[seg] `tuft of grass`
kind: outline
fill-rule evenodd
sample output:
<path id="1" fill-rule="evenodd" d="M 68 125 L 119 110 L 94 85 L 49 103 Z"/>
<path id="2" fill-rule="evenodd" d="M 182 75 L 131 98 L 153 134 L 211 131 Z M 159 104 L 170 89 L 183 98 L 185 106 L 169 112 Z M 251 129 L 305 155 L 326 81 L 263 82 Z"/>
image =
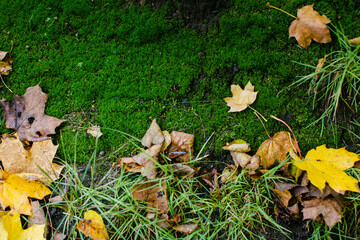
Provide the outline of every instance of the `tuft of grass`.
<path id="1" fill-rule="evenodd" d="M 346 104 L 346 111 L 358 112 L 358 105 L 360 98 L 360 55 L 359 57 L 360 46 L 354 47 L 350 46 L 344 33 L 338 29 L 333 30 L 333 31 L 337 37 L 340 49 L 329 53 L 326 58 L 325 64 L 322 68 L 318 68 L 315 66 L 299 63 L 305 67 L 309 67 L 315 71 L 301 78 L 290 85 L 291 86 L 298 86 L 304 84 L 309 84 L 307 94 L 313 98 L 312 103 L 313 109 L 317 106 L 320 101 L 323 105 L 323 112 L 319 118 L 311 124 L 321 122 L 323 129 L 325 121 L 336 121 L 337 112 L 338 112 L 340 103 Z"/>
<path id="2" fill-rule="evenodd" d="M 224 184 L 218 189 L 211 193 L 201 177 L 185 178 L 174 173 L 170 164 L 161 165 L 162 174 L 155 181 L 161 183 L 165 182 L 167 186 L 169 216 L 179 215 L 182 221 L 178 224 L 187 224 L 196 223 L 198 226 L 194 232 L 188 235 L 176 232 L 171 229 L 163 229 L 158 224 L 159 220 L 151 220 L 146 217 L 147 209 L 146 203 L 135 201 L 132 196 L 132 188 L 141 181 L 154 181 L 154 180 L 145 180 L 142 176 L 129 173 L 122 168 L 110 167 L 106 173 L 98 175 L 96 171 L 98 162 L 95 146 L 94 153 L 86 166 L 79 168 L 76 162 L 82 162 L 76 155 L 76 151 L 72 154 L 64 154 L 69 159 L 64 159 L 65 169 L 63 180 L 57 182 L 52 188 L 55 195 L 63 196 L 63 201 L 59 203 L 66 212 L 60 224 L 69 239 L 79 239 L 84 237 L 75 228 L 87 210 L 95 210 L 102 216 L 108 231 L 112 239 L 258 239 L 264 238 L 265 230 L 271 228 L 286 234 L 287 230 L 275 222 L 270 213 L 270 208 L 273 204 L 270 193 L 270 183 L 275 177 L 275 170 L 266 174 L 263 180 L 255 181 L 249 179 L 243 170 L 234 181 Z M 200 161 L 206 161 L 200 153 L 189 164 L 194 164 Z M 132 136 L 125 136 L 132 140 Z M 202 150 L 206 148 L 204 143 Z M 49 202 L 48 206 L 54 206 Z"/>

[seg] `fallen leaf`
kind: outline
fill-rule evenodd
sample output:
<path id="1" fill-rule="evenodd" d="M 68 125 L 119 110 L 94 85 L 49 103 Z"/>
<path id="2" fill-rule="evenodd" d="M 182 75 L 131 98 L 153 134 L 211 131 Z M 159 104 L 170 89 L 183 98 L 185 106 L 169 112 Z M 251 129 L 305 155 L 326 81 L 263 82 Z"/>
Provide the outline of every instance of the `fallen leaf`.
<path id="1" fill-rule="evenodd" d="M 13 60 L 11 57 L 9 52 L 0 51 L 0 74 L 3 75 L 9 75 L 12 70 L 12 66 Z"/>
<path id="2" fill-rule="evenodd" d="M 260 159 L 256 156 L 251 156 L 245 153 L 250 151 L 250 144 L 241 139 L 237 139 L 230 143 L 228 143 L 222 148 L 225 150 L 229 150 L 234 162 L 236 167 L 241 166 L 239 167 L 251 170 L 257 169 L 259 166 L 259 161 Z"/>
<path id="3" fill-rule="evenodd" d="M 214 167 L 211 172 L 207 174 L 202 175 L 202 180 L 210 186 L 210 192 L 212 193 L 219 188 L 218 178 L 218 174 L 216 169 Z"/>
<path id="4" fill-rule="evenodd" d="M 162 131 L 164 138 L 164 142 L 162 144 L 161 152 L 163 152 L 170 146 L 171 142 L 171 136 L 169 132 L 165 130 L 166 131 Z"/>
<path id="5" fill-rule="evenodd" d="M 143 152 L 133 157 L 120 158 L 115 166 L 124 167 L 127 171 L 132 172 L 140 172 L 141 174 L 149 179 L 155 179 L 156 177 L 156 163 L 153 161 L 157 161 L 161 148 L 161 145 L 154 145 L 149 148 L 150 149 L 145 150 L 145 153 Z"/>
<path id="6" fill-rule="evenodd" d="M 287 190 L 274 189 L 274 191 L 278 197 L 279 200 L 286 209 L 289 205 L 289 202 L 292 197 L 292 194 Z"/>
<path id="7" fill-rule="evenodd" d="M 98 138 L 102 136 L 103 135 L 101 131 L 99 126 L 95 125 L 96 126 L 91 126 L 87 129 L 87 133 L 91 135 L 96 138 Z"/>
<path id="8" fill-rule="evenodd" d="M 359 46 L 360 44 L 360 37 L 356 37 L 358 38 L 354 38 L 349 40 L 349 44 L 353 46 Z"/>
<path id="9" fill-rule="evenodd" d="M 326 59 L 328 55 L 325 55 L 324 58 L 320 58 L 318 61 L 318 63 L 315 70 L 315 73 L 319 72 L 323 67 L 325 63 Z M 315 76 L 315 80 L 316 82 L 319 78 L 319 74 L 316 74 Z"/>
<path id="10" fill-rule="evenodd" d="M 109 239 L 109 237 L 105 226 L 103 220 L 100 215 L 96 212 L 92 210 L 88 210 L 84 215 L 84 221 L 80 220 L 76 228 L 85 235 L 95 240 L 105 240 Z"/>
<path id="11" fill-rule="evenodd" d="M 15 211 L 11 211 L 6 214 L 7 215 L 2 215 L 0 221 L 0 235 L 2 240 L 43 240 L 47 239 L 44 236 L 45 225 L 34 225 L 31 227 L 24 230 L 21 225 L 20 214 Z"/>
<path id="12" fill-rule="evenodd" d="M 43 208 L 41 206 L 39 201 L 31 201 L 32 214 L 28 219 L 28 226 L 29 228 L 34 225 L 45 225 L 46 227 L 47 221 Z"/>
<path id="13" fill-rule="evenodd" d="M 181 220 L 179 215 L 174 215 L 174 216 L 170 218 L 168 214 L 160 214 L 160 218 L 158 222 L 157 221 L 157 225 L 165 229 L 167 229 L 173 226 L 179 222 Z M 154 219 L 155 221 L 155 218 Z"/>
<path id="14" fill-rule="evenodd" d="M 181 232 L 185 234 L 189 234 L 193 232 L 197 227 L 197 224 L 184 224 L 182 225 L 178 225 L 173 227 L 173 229 L 179 232 Z"/>
<path id="15" fill-rule="evenodd" d="M 259 148 L 255 155 L 258 155 L 261 159 L 260 165 L 264 167 L 266 169 L 270 168 L 273 164 L 277 162 L 281 162 L 287 157 L 287 153 L 288 153 L 290 149 L 294 149 L 292 143 L 296 142 L 291 138 L 290 137 L 290 133 L 286 131 L 282 131 L 277 133 L 276 133 L 272 138 L 265 141 L 262 144 Z"/>
<path id="16" fill-rule="evenodd" d="M 14 100 L 12 104 L 8 100 L 4 99 L 0 100 L 3 108 L 5 120 L 5 124 L 7 128 L 15 129 L 20 140 L 24 141 L 25 140 L 31 142 L 41 141 L 49 139 L 49 134 L 55 134 L 55 128 L 65 121 L 45 114 L 44 111 L 48 95 L 42 92 L 41 88 L 37 85 L 33 87 L 29 87 L 23 96 L 14 95 Z"/>
<path id="17" fill-rule="evenodd" d="M 12 174 L 5 173 L 0 170 L 0 176 L 2 180 L 0 183 L 0 203 L 3 208 L 9 207 L 14 210 L 15 210 L 21 214 L 30 215 L 32 211 L 28 198 L 42 199 L 51 192 L 42 182 L 34 181 L 29 181 L 22 178 L 16 175 Z"/>
<path id="18" fill-rule="evenodd" d="M 168 211 L 167 198 L 167 186 L 166 182 L 159 184 L 159 182 L 142 182 L 134 186 L 132 195 L 135 200 L 146 202 L 148 203 L 148 207 L 147 211 L 150 212 L 164 213 Z"/>
<path id="19" fill-rule="evenodd" d="M 165 139 L 163 133 L 160 128 L 156 121 L 156 119 L 154 119 L 151 124 L 149 128 L 145 134 L 141 141 L 142 145 L 147 147 L 149 148 L 153 145 L 162 145 Z"/>
<path id="20" fill-rule="evenodd" d="M 239 112 L 244 110 L 251 104 L 255 101 L 257 96 L 257 92 L 254 92 L 254 87 L 251 83 L 250 80 L 245 87 L 244 90 L 238 85 L 231 85 L 231 91 L 233 95 L 234 96 L 225 98 L 224 99 L 230 108 L 229 112 Z"/>
<path id="21" fill-rule="evenodd" d="M 15 174 L 19 174 L 25 177 L 29 180 L 33 180 L 40 179 L 49 183 L 59 178 L 60 173 L 64 166 L 59 165 L 52 162 L 58 147 L 54 145 L 51 140 L 47 140 L 40 142 L 34 142 L 30 150 L 24 149 L 22 142 L 18 138 L 10 137 L 4 137 L 0 145 L 0 159 L 5 171 L 9 173 Z"/>
<path id="22" fill-rule="evenodd" d="M 237 167 L 233 165 L 231 165 L 226 167 L 225 167 L 221 175 L 220 179 L 222 183 L 231 182 L 235 181 L 237 179 L 238 173 Z"/>
<path id="23" fill-rule="evenodd" d="M 289 29 L 289 37 L 295 37 L 299 45 L 306 49 L 307 49 L 313 40 L 319 43 L 326 43 L 331 42 L 330 32 L 326 24 L 331 22 L 325 15 L 321 16 L 318 12 L 313 10 L 313 5 L 308 5 L 298 10 L 296 20 L 293 21 Z"/>
<path id="24" fill-rule="evenodd" d="M 358 161 L 360 158 L 356 153 L 348 152 L 345 148 L 336 149 L 328 148 L 324 145 L 316 147 L 318 148 L 309 151 L 306 156 L 302 161 L 298 156 L 293 164 L 297 167 L 303 170 L 307 171 L 307 175 L 312 184 L 318 188 L 322 191 L 325 187 L 326 181 L 332 189 L 339 193 L 342 193 L 347 190 L 359 192 L 358 183 L 356 179 L 348 175 L 343 171 L 352 167 L 356 161 Z"/>
<path id="25" fill-rule="evenodd" d="M 182 132 L 174 131 L 172 131 L 170 135 L 171 137 L 172 142 L 168 149 L 168 153 L 167 156 L 172 159 L 176 160 L 180 162 L 187 162 L 191 160 L 191 156 L 193 155 L 193 151 L 194 135 Z"/>
<path id="26" fill-rule="evenodd" d="M 194 168 L 190 166 L 180 163 L 174 163 L 176 164 L 172 164 L 171 166 L 174 173 L 183 176 L 181 177 L 192 178 L 195 174 L 197 171 L 198 173 L 199 168 Z"/>
<path id="27" fill-rule="evenodd" d="M 337 201 L 333 198 L 323 199 L 319 198 L 315 198 L 307 201 L 303 201 L 302 205 L 304 207 L 302 211 L 305 220 L 306 219 L 311 219 L 317 221 L 320 214 L 321 215 L 322 215 L 326 223 L 330 228 L 336 224 L 337 222 L 341 222 L 341 214 L 342 210 L 341 207 Z"/>

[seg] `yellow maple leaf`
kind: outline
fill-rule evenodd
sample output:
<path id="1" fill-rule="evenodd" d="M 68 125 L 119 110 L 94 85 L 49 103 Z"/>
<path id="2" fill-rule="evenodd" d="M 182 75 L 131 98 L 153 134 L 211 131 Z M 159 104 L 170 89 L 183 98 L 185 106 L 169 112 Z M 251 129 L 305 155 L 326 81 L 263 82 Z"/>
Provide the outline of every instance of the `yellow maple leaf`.
<path id="1" fill-rule="evenodd" d="M 85 235 L 95 240 L 105 240 L 109 239 L 109 237 L 102 219 L 100 215 L 96 212 L 92 210 L 90 210 L 84 213 L 84 221 L 79 221 L 79 223 L 76 228 L 80 231 Z"/>
<path id="2" fill-rule="evenodd" d="M 238 85 L 231 85 L 231 91 L 233 95 L 232 97 L 228 97 L 223 99 L 227 102 L 227 104 L 230 108 L 229 112 L 239 112 L 244 110 L 251 104 L 255 101 L 257 96 L 257 92 L 254 92 L 254 87 L 251 83 L 250 80 L 245 87 L 244 90 Z"/>
<path id="3" fill-rule="evenodd" d="M 29 181 L 22 178 L 16 175 L 12 174 L 8 174 L 0 171 L 0 176 L 2 180 L 0 183 L 0 203 L 3 208 L 9 207 L 15 210 L 21 214 L 27 215 L 31 215 L 31 206 L 28 199 L 29 197 L 39 199 L 43 198 L 52 192 L 41 182 L 35 181 Z"/>
<path id="4" fill-rule="evenodd" d="M 54 145 L 51 140 L 47 140 L 39 142 L 34 142 L 30 150 L 28 151 L 24 148 L 22 142 L 18 138 L 10 137 L 4 137 L 0 146 L 0 160 L 6 172 L 14 174 L 22 174 L 25 178 L 29 180 L 33 180 L 40 179 L 49 183 L 58 178 L 60 173 L 64 166 L 59 165 L 52 162 L 58 147 Z"/>
<path id="5" fill-rule="evenodd" d="M 328 148 L 324 145 L 320 145 L 315 149 L 309 151 L 304 159 L 302 160 L 298 157 L 296 157 L 296 162 L 293 163 L 295 166 L 303 170 L 307 171 L 308 177 L 312 184 L 318 188 L 322 191 L 325 187 L 327 182 L 331 188 L 337 192 L 342 193 L 347 190 L 352 191 L 359 192 L 359 189 L 357 185 L 358 181 L 354 178 L 348 175 L 343 171 L 352 167 L 356 161 L 360 161 L 360 157 L 356 154 L 348 151 L 344 148 L 336 149 Z"/>
<path id="6" fill-rule="evenodd" d="M 1 214 L 0 217 L 0 232 L 1 240 L 45 240 L 44 236 L 45 224 L 41 225 L 33 225 L 33 226 L 29 228 L 24 230 L 21 225 L 20 216 L 19 212 L 14 211 L 10 211 L 5 214 Z"/>

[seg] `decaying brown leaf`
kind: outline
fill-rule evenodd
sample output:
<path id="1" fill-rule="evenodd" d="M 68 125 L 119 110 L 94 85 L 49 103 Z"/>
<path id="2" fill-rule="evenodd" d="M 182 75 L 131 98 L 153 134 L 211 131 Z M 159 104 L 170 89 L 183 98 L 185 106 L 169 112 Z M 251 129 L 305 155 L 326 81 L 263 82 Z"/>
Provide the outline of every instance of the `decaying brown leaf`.
<path id="1" fill-rule="evenodd" d="M 96 138 L 98 138 L 102 136 L 104 134 L 101 131 L 100 127 L 96 125 L 95 126 L 91 126 L 87 129 L 87 133 L 91 135 Z"/>
<path id="2" fill-rule="evenodd" d="M 16 174 L 20 175 L 29 180 L 33 180 L 40 179 L 49 183 L 59 178 L 60 173 L 64 166 L 59 165 L 52 162 L 58 147 L 58 146 L 53 145 L 52 141 L 48 140 L 40 142 L 34 142 L 30 150 L 26 150 L 23 146 L 22 142 L 18 138 L 10 137 L 4 137 L 0 145 L 0 162 L 1 160 L 5 171 L 9 173 Z"/>
<path id="3" fill-rule="evenodd" d="M 200 168 L 196 168 L 180 163 L 174 163 L 176 164 L 172 164 L 171 166 L 175 174 L 181 175 L 183 177 L 190 178 L 194 177 L 195 173 L 197 173 L 199 169 Z"/>
<path id="4" fill-rule="evenodd" d="M 319 59 L 318 62 L 317 67 L 316 65 L 315 73 L 319 72 L 323 67 L 325 63 L 326 59 L 328 55 L 323 56 L 325 57 Z M 315 80 L 316 82 L 319 78 L 320 77 L 319 74 L 316 74 L 315 76 Z"/>
<path id="5" fill-rule="evenodd" d="M 282 190 L 278 189 L 274 189 L 274 191 L 278 197 L 280 202 L 282 203 L 282 204 L 286 209 L 289 205 L 289 202 L 292 197 L 292 194 L 287 190 L 286 189 Z"/>
<path id="6" fill-rule="evenodd" d="M 230 182 L 235 181 L 238 175 L 238 171 L 236 166 L 232 165 L 225 167 L 221 175 L 221 177 L 220 179 L 222 183 Z"/>
<path id="7" fill-rule="evenodd" d="M 142 145 L 148 147 L 148 148 L 152 146 L 153 145 L 162 145 L 165 139 L 163 133 L 160 128 L 156 121 L 156 119 L 154 119 L 151 124 L 149 128 L 143 137 L 141 141 Z"/>
<path id="8" fill-rule="evenodd" d="M 173 227 L 173 229 L 179 232 L 181 232 L 185 234 L 189 234 L 193 232 L 197 227 L 197 224 L 184 224 L 182 225 L 178 225 Z"/>
<path id="9" fill-rule="evenodd" d="M 360 37 L 356 37 L 358 38 L 354 38 L 349 40 L 349 44 L 353 46 L 359 46 L 360 44 Z"/>
<path id="10" fill-rule="evenodd" d="M 5 124 L 7 128 L 15 129 L 20 140 L 25 140 L 31 142 L 41 141 L 49 139 L 49 134 L 55 134 L 55 128 L 65 121 L 45 114 L 44 111 L 48 95 L 42 92 L 41 88 L 37 85 L 33 87 L 29 87 L 23 96 L 14 95 L 14 99 L 13 103 L 5 99 L 0 100 L 3 108 L 5 120 Z"/>
<path id="11" fill-rule="evenodd" d="M 289 37 L 295 37 L 299 45 L 306 49 L 307 49 L 313 40 L 319 43 L 326 43 L 331 42 L 330 32 L 326 24 L 331 22 L 325 15 L 321 16 L 318 12 L 313 10 L 313 5 L 308 5 L 298 10 L 296 20 L 293 21 L 289 29 Z"/>
<path id="12" fill-rule="evenodd" d="M 251 104 L 255 101 L 257 96 L 257 92 L 254 92 L 254 87 L 251 83 L 250 80 L 245 87 L 244 90 L 238 85 L 231 85 L 231 91 L 233 95 L 234 96 L 225 98 L 224 99 L 230 108 L 229 112 L 239 112 L 244 110 Z"/>
<path id="13" fill-rule="evenodd" d="M 141 174 L 149 179 L 155 179 L 156 177 L 156 165 L 155 160 L 156 162 L 161 149 L 161 145 L 153 145 L 153 146 L 141 153 L 132 157 L 120 158 L 115 166 L 121 167 L 125 167 L 127 171 L 132 172 L 140 172 Z"/>
<path id="14" fill-rule="evenodd" d="M 148 203 L 148 207 L 147 211 L 150 212 L 165 213 L 168 211 L 167 198 L 167 185 L 168 184 L 164 183 L 159 184 L 158 182 L 143 182 L 134 186 L 132 195 L 135 200 L 146 202 Z"/>
<path id="15" fill-rule="evenodd" d="M 180 162 L 188 162 L 191 160 L 191 156 L 193 156 L 193 151 L 194 135 L 182 132 L 174 131 L 172 131 L 170 135 L 171 137 L 172 142 L 169 147 L 167 156 L 170 158 Z"/>
<path id="16" fill-rule="evenodd" d="M 41 206 L 39 201 L 31 201 L 32 214 L 33 215 L 28 218 L 28 228 L 29 228 L 34 225 L 47 225 L 47 220 L 43 209 Z"/>
<path id="17" fill-rule="evenodd" d="M 342 209 L 340 205 L 335 199 L 336 198 L 328 198 L 324 199 L 318 198 L 314 198 L 312 199 L 307 201 L 303 201 L 302 205 L 304 207 L 302 211 L 303 213 L 304 219 L 311 219 L 317 221 L 321 220 L 320 219 L 320 215 L 322 215 L 326 223 L 330 228 L 336 224 L 337 222 L 341 222 L 341 217 Z"/>
<path id="18" fill-rule="evenodd" d="M 0 51 L 0 74 L 3 75 L 9 75 L 12 70 L 12 66 L 13 60 L 11 57 L 9 52 Z"/>
<path id="19" fill-rule="evenodd" d="M 264 167 L 266 169 L 271 167 L 274 163 L 278 162 L 282 162 L 286 157 L 290 149 L 294 149 L 292 143 L 296 142 L 290 137 L 290 133 L 286 131 L 282 131 L 277 133 L 276 133 L 272 138 L 265 141 L 262 144 L 255 155 L 258 155 L 261 159 L 260 165 Z"/>

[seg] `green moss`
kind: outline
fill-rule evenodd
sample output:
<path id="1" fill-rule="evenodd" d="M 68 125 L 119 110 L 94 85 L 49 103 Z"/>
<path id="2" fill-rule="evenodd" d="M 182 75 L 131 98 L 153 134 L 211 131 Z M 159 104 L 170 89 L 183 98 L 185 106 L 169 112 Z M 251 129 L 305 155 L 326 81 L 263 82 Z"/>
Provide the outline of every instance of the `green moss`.
<path id="1" fill-rule="evenodd" d="M 28 87 L 39 83 L 45 92 L 49 93 L 49 100 L 46 109 L 47 114 L 69 120 L 62 131 L 63 149 L 58 154 L 63 158 L 65 154 L 73 154 L 75 139 L 77 143 L 78 161 L 86 162 L 92 152 L 94 140 L 78 127 L 86 128 L 90 123 L 125 132 L 141 138 L 150 124 L 150 118 L 157 118 L 162 129 L 173 130 L 183 130 L 196 135 L 197 151 L 211 134 L 215 133 L 209 145 L 217 155 L 229 154 L 220 147 L 237 137 L 247 140 L 255 150 L 267 137 L 262 125 L 250 109 L 240 113 L 229 113 L 223 98 L 231 96 L 230 84 L 238 84 L 243 87 L 250 80 L 255 86 L 255 90 L 259 91 L 258 98 L 252 106 L 269 119 L 266 126 L 271 135 L 278 131 L 286 129 L 282 124 L 270 118 L 271 114 L 285 118 L 294 130 L 305 152 L 322 143 L 337 144 L 330 131 L 323 137 L 319 137 L 319 125 L 304 128 L 319 115 L 312 110 L 304 88 L 283 90 L 299 76 L 308 74 L 310 70 L 294 63 L 294 61 L 313 64 L 332 48 L 336 48 L 336 44 L 312 44 L 308 51 L 299 48 L 294 38 L 288 39 L 288 28 L 292 19 L 288 16 L 265 6 L 267 1 L 232 1 L 232 7 L 221 14 L 218 25 L 213 25 L 207 32 L 199 33 L 184 26 L 182 22 L 173 20 L 170 16 L 172 10 L 168 5 L 161 9 L 154 11 L 148 7 L 133 6 L 125 7 L 121 1 L 34 1 L 25 4 L 21 1 L 0 2 L 0 13 L 2 17 L 0 50 L 9 50 L 13 39 L 14 72 L 5 79 L 10 88 L 21 96 Z M 355 8 L 355 0 L 344 3 L 329 0 L 316 2 L 315 8 L 332 19 L 335 24 L 341 24 L 348 34 L 360 35 L 358 28 L 360 11 Z M 98 148 L 109 154 L 128 140 L 115 131 L 103 129 L 104 135 L 99 139 Z M 271 3 L 293 13 L 309 1 L 279 1 Z M 4 98 L 11 98 L 11 94 L 2 88 Z M 126 146 L 118 154 L 128 154 Z M 0 131 L 7 132 L 2 121 Z M 188 98 L 190 106 L 181 103 Z"/>

